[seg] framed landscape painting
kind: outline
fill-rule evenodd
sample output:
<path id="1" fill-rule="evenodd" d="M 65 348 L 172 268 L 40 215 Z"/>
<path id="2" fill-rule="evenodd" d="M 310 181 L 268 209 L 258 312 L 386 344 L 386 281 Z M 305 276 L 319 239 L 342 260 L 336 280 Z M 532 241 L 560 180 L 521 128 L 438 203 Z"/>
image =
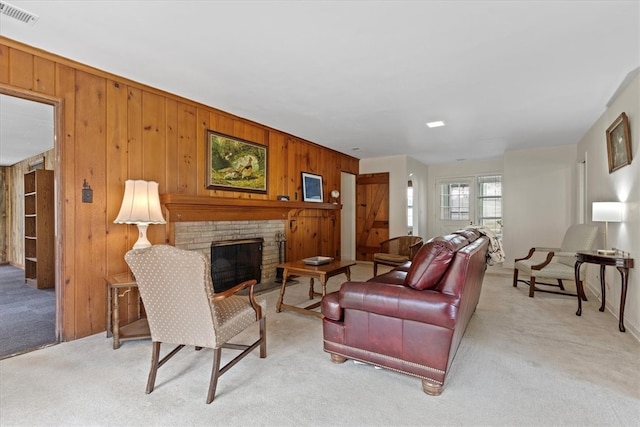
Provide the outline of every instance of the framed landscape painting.
<path id="1" fill-rule="evenodd" d="M 243 140 L 209 130 L 206 130 L 206 151 L 207 155 L 206 174 L 206 188 L 218 190 L 241 191 L 263 193 L 267 193 L 267 147 L 262 145 Z"/>

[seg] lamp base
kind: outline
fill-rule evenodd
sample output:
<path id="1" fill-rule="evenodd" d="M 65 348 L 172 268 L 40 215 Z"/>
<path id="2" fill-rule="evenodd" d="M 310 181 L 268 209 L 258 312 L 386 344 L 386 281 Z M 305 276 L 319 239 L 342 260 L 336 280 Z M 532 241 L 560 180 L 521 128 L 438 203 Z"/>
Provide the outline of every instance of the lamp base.
<path id="1" fill-rule="evenodd" d="M 615 249 L 597 249 L 597 254 L 602 255 L 615 255 L 616 251 Z"/>
<path id="2" fill-rule="evenodd" d="M 134 250 L 140 249 L 147 248 L 152 246 L 151 242 L 148 239 L 146 234 L 148 226 L 148 224 L 144 223 L 140 223 L 138 224 L 137 224 L 139 232 L 139 237 L 133 247 Z"/>

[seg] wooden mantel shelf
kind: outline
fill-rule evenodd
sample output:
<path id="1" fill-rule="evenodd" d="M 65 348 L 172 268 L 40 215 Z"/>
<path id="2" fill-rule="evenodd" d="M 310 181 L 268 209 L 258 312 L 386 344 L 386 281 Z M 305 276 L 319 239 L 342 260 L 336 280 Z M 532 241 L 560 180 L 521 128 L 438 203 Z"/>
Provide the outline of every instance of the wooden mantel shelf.
<path id="1" fill-rule="evenodd" d="M 163 207 L 167 222 L 181 222 L 227 220 L 257 220 L 286 219 L 289 212 L 294 209 L 312 209 L 335 210 L 341 209 L 341 205 L 328 203 L 323 203 L 237 198 L 229 198 L 189 195 L 168 193 L 160 195 L 160 201 Z"/>

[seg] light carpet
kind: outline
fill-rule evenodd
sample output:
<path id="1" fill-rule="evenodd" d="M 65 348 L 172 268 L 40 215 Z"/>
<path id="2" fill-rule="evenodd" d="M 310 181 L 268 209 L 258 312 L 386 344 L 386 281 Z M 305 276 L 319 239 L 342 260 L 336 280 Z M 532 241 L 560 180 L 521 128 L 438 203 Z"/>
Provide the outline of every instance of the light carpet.
<path id="1" fill-rule="evenodd" d="M 498 426 L 531 425 L 621 426 L 640 425 L 640 343 L 628 333 L 619 333 L 614 315 L 598 312 L 599 304 L 593 294 L 583 308 L 582 317 L 575 317 L 576 299 L 543 293 L 528 299 L 526 287 L 511 287 L 511 271 L 493 267 L 486 274 L 480 302 L 463 339 L 441 396 L 434 398 L 423 393 L 419 379 L 365 365 L 331 363 L 329 355 L 322 350 L 322 328 L 320 319 L 291 312 L 275 313 L 278 290 L 264 294 L 268 302 L 268 357 L 260 360 L 256 351 L 221 377 L 213 404 L 204 404 L 211 367 L 211 350 L 196 352 L 186 348 L 159 370 L 155 391 L 148 395 L 144 393 L 150 361 L 150 340 L 127 341 L 116 351 L 103 333 L 0 361 L 0 425 L 83 425 L 170 426 L 221 425 L 250 426 L 348 425 L 353 426 L 446 425 Z M 285 302 L 302 305 L 308 303 L 306 279 L 297 284 L 287 286 Z M 352 279 L 367 279 L 373 270 L 371 264 L 358 264 L 353 270 Z M 340 276 L 329 279 L 328 290 L 337 290 L 345 278 Z M 226 351 L 227 358 L 236 352 Z"/>

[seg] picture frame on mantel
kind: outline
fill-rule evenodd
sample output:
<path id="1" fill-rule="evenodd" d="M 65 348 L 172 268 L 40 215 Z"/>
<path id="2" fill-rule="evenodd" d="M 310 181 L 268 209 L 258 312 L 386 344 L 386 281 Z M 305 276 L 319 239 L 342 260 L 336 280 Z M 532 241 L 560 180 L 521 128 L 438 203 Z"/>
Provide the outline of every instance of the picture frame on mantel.
<path id="1" fill-rule="evenodd" d="M 608 156 L 609 174 L 627 165 L 631 164 L 632 158 L 629 121 L 626 113 L 622 112 L 610 126 L 606 131 L 607 150 Z"/>
<path id="2" fill-rule="evenodd" d="M 268 152 L 267 147 L 265 146 L 216 132 L 207 129 L 206 134 L 206 189 L 262 193 L 266 195 L 268 180 L 267 168 Z"/>
<path id="3" fill-rule="evenodd" d="M 322 176 L 305 172 L 301 173 L 302 178 L 302 182 L 303 202 L 312 202 L 323 203 L 323 193 Z"/>

